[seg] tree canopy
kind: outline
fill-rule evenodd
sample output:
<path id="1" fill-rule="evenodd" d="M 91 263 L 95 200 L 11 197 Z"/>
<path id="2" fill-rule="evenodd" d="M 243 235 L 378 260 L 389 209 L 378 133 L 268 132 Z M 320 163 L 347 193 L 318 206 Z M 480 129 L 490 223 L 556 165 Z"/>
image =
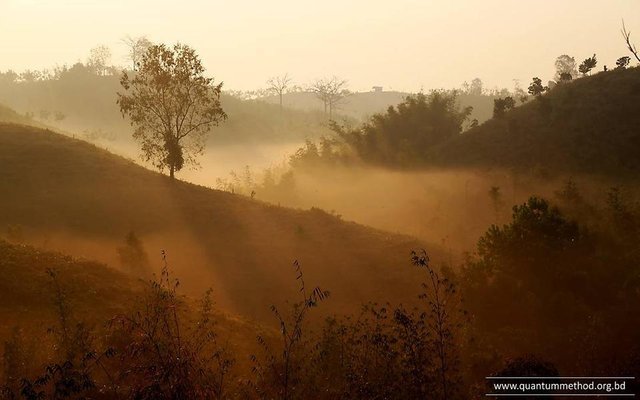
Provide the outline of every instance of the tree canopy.
<path id="1" fill-rule="evenodd" d="M 584 75 L 591 72 L 592 69 L 596 67 L 597 63 L 596 55 L 595 54 L 591 57 L 586 59 L 580 64 L 579 68 L 579 72 L 583 74 Z"/>
<path id="2" fill-rule="evenodd" d="M 150 161 L 160 169 L 168 168 L 171 177 L 187 163 L 198 165 L 195 157 L 203 153 L 207 134 L 211 127 L 226 119 L 226 115 L 221 106 L 220 98 L 222 83 L 214 85 L 213 78 L 204 77 L 205 70 L 195 51 L 187 45 L 177 44 L 171 48 L 162 44 L 150 46 L 139 64 L 139 70 L 131 75 L 125 71 L 121 79 L 121 84 L 126 93 L 118 93 L 118 102 L 123 116 L 128 115 L 135 129 L 133 137 L 141 143 L 142 156 L 145 161 Z"/>
<path id="3" fill-rule="evenodd" d="M 531 84 L 529 85 L 528 89 L 528 93 L 535 96 L 538 96 L 545 92 L 548 88 L 544 86 L 543 87 L 542 81 L 539 77 L 534 77 Z"/>
<path id="4" fill-rule="evenodd" d="M 401 103 L 394 107 L 389 107 L 386 113 L 376 114 L 367 122 L 357 129 L 348 129 L 334 124 L 333 128 L 338 134 L 363 160 L 374 163 L 398 166 L 408 166 L 423 162 L 428 149 L 462 132 L 462 123 L 468 118 L 472 110 L 470 106 L 460 110 L 455 92 L 435 91 L 427 95 L 422 93 L 409 96 Z"/>
<path id="5" fill-rule="evenodd" d="M 555 77 L 556 81 L 566 81 L 571 79 L 577 76 L 577 64 L 574 57 L 565 54 L 558 57 L 555 62 L 556 73 Z"/>

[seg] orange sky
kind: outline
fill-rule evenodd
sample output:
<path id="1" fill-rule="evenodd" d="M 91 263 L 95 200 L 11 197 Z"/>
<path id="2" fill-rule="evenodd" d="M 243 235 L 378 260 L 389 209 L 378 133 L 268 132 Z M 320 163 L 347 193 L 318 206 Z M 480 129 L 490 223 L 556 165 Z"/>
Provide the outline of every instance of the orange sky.
<path id="1" fill-rule="evenodd" d="M 626 54 L 619 30 L 623 16 L 640 46 L 640 0 L 541 0 L 537 1 L 521 0 L 323 0 L 226 0 L 201 1 L 129 0 L 0 0 L 0 70 L 50 67 L 86 59 L 89 49 L 99 43 L 112 47 L 115 64 L 125 64 L 124 47 L 118 41 L 127 34 L 135 36 L 145 34 L 152 40 L 170 43 L 181 41 L 194 47 L 202 57 L 210 74 L 225 81 L 226 88 L 249 89 L 261 87 L 268 77 L 288 71 L 297 83 L 303 85 L 318 77 L 337 75 L 348 80 L 353 90 L 367 90 L 375 84 L 389 89 L 416 91 L 421 89 L 458 87 L 464 81 L 479 76 L 487 86 L 513 87 L 513 79 L 520 79 L 525 84 L 535 75 L 547 80 L 553 77 L 553 61 L 557 55 L 567 53 L 581 60 L 597 52 L 601 65 L 613 66 L 617 58 Z"/>

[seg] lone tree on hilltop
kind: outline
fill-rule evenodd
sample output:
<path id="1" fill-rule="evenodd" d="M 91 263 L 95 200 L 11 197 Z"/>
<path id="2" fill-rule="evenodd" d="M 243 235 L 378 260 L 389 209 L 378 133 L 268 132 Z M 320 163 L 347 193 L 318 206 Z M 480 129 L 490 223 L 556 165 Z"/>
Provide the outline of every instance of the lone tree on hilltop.
<path id="1" fill-rule="evenodd" d="M 597 63 L 596 55 L 595 54 L 591 57 L 586 59 L 580 64 L 579 68 L 579 72 L 585 75 L 588 73 L 590 74 L 591 70 L 596 67 Z"/>
<path id="2" fill-rule="evenodd" d="M 629 56 L 625 56 L 618 58 L 616 62 L 616 69 L 626 69 L 629 64 L 631 60 Z"/>
<path id="3" fill-rule="evenodd" d="M 180 171 L 186 163 L 197 165 L 195 157 L 203 153 L 207 134 L 212 126 L 216 126 L 227 117 L 221 106 L 220 98 L 222 83 L 214 85 L 213 78 L 208 78 L 203 75 L 205 70 L 195 51 L 187 45 L 177 44 L 171 48 L 162 44 L 150 46 L 139 64 L 138 71 L 129 76 L 125 70 L 120 82 L 126 93 L 118 93 L 118 103 L 123 116 L 128 115 L 135 130 L 132 136 L 141 143 L 142 157 L 145 161 L 150 161 L 161 170 L 168 167 L 170 177 L 174 178 L 175 171 Z"/>

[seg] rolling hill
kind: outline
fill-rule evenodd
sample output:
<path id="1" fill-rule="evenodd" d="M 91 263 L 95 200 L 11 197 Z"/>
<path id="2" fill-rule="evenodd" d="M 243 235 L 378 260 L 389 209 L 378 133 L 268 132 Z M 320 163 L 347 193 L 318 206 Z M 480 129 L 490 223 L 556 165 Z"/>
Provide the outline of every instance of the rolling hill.
<path id="1" fill-rule="evenodd" d="M 99 76 L 81 64 L 77 64 L 71 68 L 63 70 L 59 76 L 28 82 L 12 80 L 0 80 L 0 102 L 20 113 L 29 113 L 33 115 L 34 120 L 15 114 L 21 119 L 3 119 L 4 110 L 0 108 L 0 121 L 22 123 L 32 125 L 35 120 L 58 130 L 73 132 L 77 135 L 83 135 L 92 140 L 102 140 L 112 144 L 133 144 L 132 131 L 128 118 L 124 120 L 116 103 L 117 97 L 116 93 L 122 91 L 119 74 L 103 76 Z M 236 143 L 251 144 L 300 142 L 307 138 L 316 138 L 331 132 L 327 127 L 326 117 L 322 112 L 298 110 L 286 108 L 281 110 L 278 105 L 254 100 L 243 100 L 225 93 L 222 97 L 222 105 L 229 118 L 213 130 L 209 138 L 210 143 L 223 144 Z M 60 114 L 60 121 L 54 116 Z"/>
<path id="2" fill-rule="evenodd" d="M 640 170 L 640 111 L 640 67 L 599 73 L 564 84 L 558 85 L 540 98 L 526 103 L 508 112 L 501 118 L 494 118 L 432 150 L 429 162 L 435 165 L 449 167 L 504 167 L 525 170 L 541 170 L 547 173 L 564 172 L 634 177 Z"/>
<path id="3" fill-rule="evenodd" d="M 56 288 L 47 270 L 55 271 L 57 284 L 62 291 L 70 317 L 73 321 L 82 322 L 91 329 L 93 336 L 108 335 L 111 320 L 118 315 L 128 315 L 141 308 L 145 298 L 147 283 L 140 279 L 135 279 L 102 263 L 72 257 L 58 252 L 46 251 L 30 246 L 0 240 L 0 269 L 2 276 L 0 283 L 0 316 L 3 322 L 0 326 L 0 340 L 7 340 L 17 327 L 21 333 L 41 341 L 38 351 L 46 353 L 46 345 L 51 338 L 51 330 L 59 326 L 58 307 L 55 298 Z M 232 350 L 243 356 L 254 350 L 256 331 L 271 336 L 271 330 L 249 322 L 239 316 L 226 313 L 214 308 L 213 313 L 216 323 L 216 332 Z M 199 298 L 180 296 L 185 305 L 184 326 L 188 326 L 188 322 L 199 309 Z M 239 368 L 246 368 L 244 360 L 239 358 Z M 31 354 L 33 364 L 41 354 Z"/>
<path id="4" fill-rule="evenodd" d="M 412 93 L 393 91 L 353 92 L 343 99 L 337 106 L 338 121 L 345 117 L 363 121 L 375 114 L 385 112 L 390 106 L 394 106 L 400 103 Z M 470 119 L 477 119 L 480 123 L 490 119 L 492 112 L 493 100 L 498 97 L 492 94 L 474 95 L 461 92 L 457 94 L 460 106 L 465 107 L 469 106 L 473 107 Z M 287 108 L 318 112 L 323 110 L 323 103 L 312 92 L 293 92 L 283 95 L 283 105 Z M 265 102 L 277 105 L 280 99 L 276 96 L 267 96 L 259 99 Z"/>
<path id="5" fill-rule="evenodd" d="M 4 105 L 0 104 L 0 122 L 13 123 L 25 124 L 29 125 L 33 125 L 36 123 L 27 117 L 19 114 L 12 109 Z"/>
<path id="6" fill-rule="evenodd" d="M 0 226 L 16 225 L 22 227 L 27 242 L 116 265 L 116 248 L 131 229 L 141 238 L 155 265 L 160 265 L 159 249 L 167 250 L 170 265 L 191 293 L 199 293 L 210 286 L 214 289 L 216 299 L 226 310 L 250 317 L 261 318 L 268 314 L 270 304 L 297 298 L 298 285 L 291 265 L 296 258 L 302 265 L 308 287 L 318 285 L 333 293 L 330 312 L 354 311 L 363 302 L 371 300 L 411 301 L 419 289 L 416 274 L 408 262 L 410 250 L 425 245 L 412 238 L 391 234 L 348 222 L 318 209 L 296 210 L 267 204 L 241 196 L 171 180 L 165 176 L 145 169 L 128 160 L 100 149 L 88 143 L 45 130 L 14 124 L 0 124 L 0 217 Z"/>
<path id="7" fill-rule="evenodd" d="M 141 283 L 116 270 L 109 268 L 103 264 L 82 259 L 76 259 L 60 253 L 39 250 L 30 246 L 14 244 L 0 239 L 0 268 L 3 278 L 0 282 L 0 311 L 3 315 L 10 314 L 17 316 L 21 314 L 53 314 L 54 308 L 52 304 L 53 288 L 50 277 L 46 274 L 48 269 L 55 270 L 68 295 L 73 301 L 75 310 L 84 316 L 97 315 L 113 315 L 118 312 L 122 312 L 126 306 L 142 288 Z"/>

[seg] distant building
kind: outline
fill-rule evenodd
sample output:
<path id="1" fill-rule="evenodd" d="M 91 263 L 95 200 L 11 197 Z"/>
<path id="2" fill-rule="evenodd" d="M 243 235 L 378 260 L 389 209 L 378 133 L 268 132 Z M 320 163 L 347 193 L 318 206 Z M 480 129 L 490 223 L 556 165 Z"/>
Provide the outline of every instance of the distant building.
<path id="1" fill-rule="evenodd" d="M 373 86 L 372 89 L 372 91 L 378 93 L 378 92 L 382 92 L 383 91 L 383 87 L 381 86 Z"/>

